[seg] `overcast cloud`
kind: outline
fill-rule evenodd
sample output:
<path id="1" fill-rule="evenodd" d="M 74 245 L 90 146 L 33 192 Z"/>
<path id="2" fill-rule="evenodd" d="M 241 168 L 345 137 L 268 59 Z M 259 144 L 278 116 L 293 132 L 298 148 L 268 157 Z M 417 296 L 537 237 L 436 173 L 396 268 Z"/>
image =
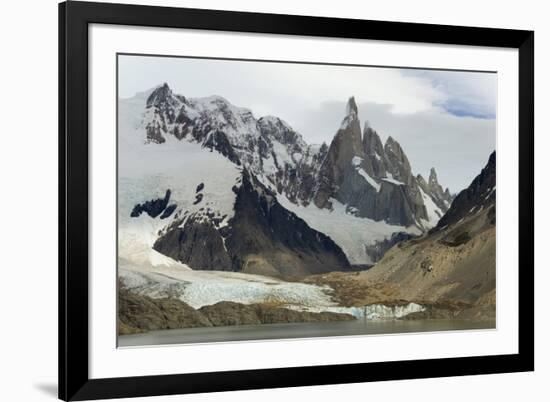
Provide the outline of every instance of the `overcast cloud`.
<path id="1" fill-rule="evenodd" d="M 436 168 L 440 183 L 454 192 L 464 189 L 484 166 L 490 153 L 495 149 L 496 131 L 496 74 L 368 67 L 335 66 L 157 57 L 119 56 L 119 96 L 124 98 L 167 82 L 174 91 L 187 97 L 222 96 L 235 105 L 249 108 L 257 118 L 266 115 L 275 115 L 287 121 L 310 143 L 330 142 L 343 119 L 346 100 L 355 95 L 362 124 L 366 121 L 381 135 L 383 141 L 390 135 L 400 142 L 410 160 L 415 174 L 420 173 L 426 177 L 432 166 Z"/>

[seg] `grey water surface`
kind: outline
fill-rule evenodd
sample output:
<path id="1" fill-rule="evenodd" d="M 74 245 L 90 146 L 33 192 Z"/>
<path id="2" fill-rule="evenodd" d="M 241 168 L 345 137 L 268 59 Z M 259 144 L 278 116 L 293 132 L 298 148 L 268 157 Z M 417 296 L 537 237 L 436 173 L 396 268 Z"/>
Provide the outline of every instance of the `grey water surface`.
<path id="1" fill-rule="evenodd" d="M 362 320 L 326 323 L 304 323 L 249 325 L 221 327 L 206 327 L 153 331 L 142 334 L 118 336 L 118 347 L 124 347 L 206 343 L 239 341 L 326 337 L 368 335 L 396 334 L 423 332 L 477 330 L 491 330 L 496 328 L 495 320 L 478 321 L 470 320 L 429 319 L 431 320 Z"/>

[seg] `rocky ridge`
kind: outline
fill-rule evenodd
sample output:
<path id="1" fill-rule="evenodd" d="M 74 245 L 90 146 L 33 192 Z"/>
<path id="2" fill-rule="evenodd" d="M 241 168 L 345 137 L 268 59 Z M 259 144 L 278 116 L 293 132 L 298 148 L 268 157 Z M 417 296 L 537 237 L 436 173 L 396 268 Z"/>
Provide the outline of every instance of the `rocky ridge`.
<path id="1" fill-rule="evenodd" d="M 350 211 L 358 216 L 387 221 L 388 223 L 406 226 L 416 225 L 423 229 L 429 228 L 434 219 L 433 215 L 438 213 L 437 220 L 447 210 L 451 200 L 449 192 L 442 192 L 433 168 L 429 184 L 425 183 L 421 176 L 413 176 L 410 163 L 404 151 L 398 142 L 390 136 L 384 145 L 376 131 L 366 123 L 362 135 L 355 98 L 350 98 L 348 102 L 347 113 L 328 150 L 327 156 L 320 169 L 319 178 L 319 185 L 315 192 L 313 199 L 316 205 L 321 208 L 330 208 L 333 199 L 347 206 Z M 424 197 L 429 197 L 438 206 L 430 211 Z"/>
<path id="2" fill-rule="evenodd" d="M 353 256 L 355 264 L 367 264 L 378 261 L 395 243 L 434 226 L 447 209 L 451 199 L 449 192 L 442 191 L 434 169 L 427 184 L 422 178 L 413 176 L 409 160 L 399 143 L 390 136 L 383 145 L 377 132 L 366 123 L 362 133 L 355 98 L 349 99 L 342 124 L 330 144 L 310 145 L 284 121 L 274 116 L 255 118 L 250 110 L 234 106 L 222 97 L 188 98 L 174 93 L 166 83 L 151 92 L 145 99 L 145 109 L 137 133 L 144 136 L 144 146 L 164 148 L 186 143 L 221 154 L 239 173 L 233 185 L 234 203 L 227 197 L 222 212 L 212 205 L 220 205 L 218 188 L 209 187 L 209 200 L 204 197 L 204 182 L 197 186 L 192 205 L 185 207 L 180 198 L 170 204 L 170 190 L 162 197 L 136 204 L 130 215 L 137 218 L 144 212 L 152 218 L 166 219 L 166 225 L 156 232 L 153 249 L 194 269 L 247 272 L 273 276 L 306 275 L 350 268 L 349 255 Z M 336 202 L 339 213 L 383 223 L 385 228 L 373 227 L 373 235 L 357 244 L 342 244 L 354 240 L 335 232 L 338 244 L 326 233 L 313 229 L 315 223 L 301 219 L 302 207 L 333 211 Z M 177 180 L 169 187 L 178 186 Z"/>
<path id="3" fill-rule="evenodd" d="M 206 220 L 202 214 L 188 216 L 175 220 L 172 224 L 162 231 L 153 248 L 161 253 L 196 269 L 211 270 L 234 271 L 276 276 L 296 274 L 300 275 L 348 269 L 350 265 L 344 253 L 328 236 L 311 228 L 300 218 L 280 205 L 274 193 L 244 169 L 241 183 L 233 188 L 236 194 L 235 215 L 228 221 L 226 226 L 215 226 L 218 222 L 214 216 Z"/>
<path id="4" fill-rule="evenodd" d="M 250 110 L 233 106 L 224 98 L 217 96 L 193 99 L 174 94 L 168 85 L 164 84 L 153 91 L 147 99 L 143 122 L 146 132 L 146 143 L 163 144 L 168 136 L 200 143 L 206 148 L 217 151 L 236 164 L 243 166 L 260 180 L 296 204 L 307 205 L 312 202 L 320 208 L 331 208 L 331 199 L 337 200 L 347 206 L 350 212 L 358 216 L 405 226 L 416 225 L 422 229 L 431 227 L 433 211 L 427 210 L 420 189 L 436 203 L 440 216 L 446 211 L 452 198 L 448 190 L 444 192 L 438 182 L 434 169 L 431 173 L 429 183 L 421 187 L 420 182 L 425 181 L 420 177 L 414 177 L 408 158 L 398 142 L 390 136 L 384 145 L 375 130 L 366 123 L 362 134 L 356 104 L 353 97 L 349 99 L 345 116 L 330 145 L 308 145 L 299 133 L 282 120 L 273 116 L 267 116 L 256 119 Z"/>

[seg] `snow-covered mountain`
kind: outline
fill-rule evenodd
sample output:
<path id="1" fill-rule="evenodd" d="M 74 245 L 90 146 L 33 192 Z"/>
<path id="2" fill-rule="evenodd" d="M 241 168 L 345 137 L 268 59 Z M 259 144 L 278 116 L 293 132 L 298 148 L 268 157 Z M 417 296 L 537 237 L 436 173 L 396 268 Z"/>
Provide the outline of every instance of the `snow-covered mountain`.
<path id="1" fill-rule="evenodd" d="M 226 270 L 275 275 L 303 274 L 346 269 L 352 264 L 370 264 L 403 235 L 420 233 L 435 225 L 452 200 L 450 194 L 441 189 L 434 171 L 428 183 L 412 174 L 408 159 L 398 143 L 390 137 L 383 146 L 377 133 L 367 125 L 362 135 L 354 99 L 350 99 L 342 125 L 329 146 L 307 144 L 299 133 L 281 119 L 271 116 L 256 118 L 250 110 L 234 106 L 222 97 L 188 98 L 175 93 L 166 84 L 119 102 L 119 238 L 126 248 L 118 246 L 130 258 L 140 255 L 158 257 L 158 252 L 195 269 Z"/>
<path id="2" fill-rule="evenodd" d="M 245 167 L 267 184 L 295 202 L 308 200 L 315 181 L 315 175 L 326 153 L 327 146 L 307 145 L 299 133 L 295 132 L 287 123 L 277 117 L 267 116 L 256 120 L 250 110 L 234 106 L 220 96 L 193 99 L 174 94 L 166 83 L 153 91 L 146 100 L 142 126 L 146 132 L 145 143 L 164 144 L 169 137 L 198 143 L 208 149 L 217 151 L 234 163 Z"/>

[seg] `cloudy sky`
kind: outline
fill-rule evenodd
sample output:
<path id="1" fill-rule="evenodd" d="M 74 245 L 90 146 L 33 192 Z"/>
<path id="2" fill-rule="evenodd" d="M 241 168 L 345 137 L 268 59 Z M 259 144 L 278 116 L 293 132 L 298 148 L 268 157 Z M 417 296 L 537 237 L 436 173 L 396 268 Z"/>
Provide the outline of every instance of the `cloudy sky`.
<path id="1" fill-rule="evenodd" d="M 464 72 L 371 67 L 340 66 L 160 57 L 119 56 L 119 96 L 124 98 L 167 82 L 173 91 L 187 97 L 222 96 L 235 105 L 249 108 L 257 118 L 266 115 L 275 115 L 286 121 L 310 143 L 330 143 L 344 116 L 346 100 L 352 95 L 356 99 L 362 124 L 367 121 L 380 135 L 383 142 L 390 135 L 400 142 L 410 161 L 414 172 L 427 177 L 430 168 L 435 166 L 441 184 L 455 193 L 466 187 L 486 163 L 489 155 L 496 147 L 496 105 L 497 73 Z"/>

